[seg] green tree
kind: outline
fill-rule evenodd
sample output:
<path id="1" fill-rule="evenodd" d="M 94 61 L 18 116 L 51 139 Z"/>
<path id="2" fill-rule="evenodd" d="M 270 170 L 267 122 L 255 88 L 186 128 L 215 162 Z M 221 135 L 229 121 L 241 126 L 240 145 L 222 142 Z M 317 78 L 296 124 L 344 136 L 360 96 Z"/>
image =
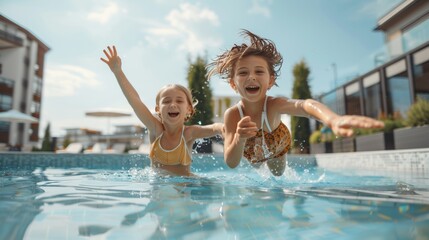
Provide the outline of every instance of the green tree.
<path id="1" fill-rule="evenodd" d="M 194 62 L 190 62 L 188 70 L 188 74 L 187 78 L 188 82 L 188 86 L 191 91 L 193 95 L 194 99 L 198 101 L 196 108 L 196 112 L 189 122 L 189 124 L 199 124 L 204 125 L 212 123 L 213 113 L 211 101 L 212 97 L 212 91 L 210 87 L 209 82 L 207 78 L 207 73 L 206 66 L 207 62 L 202 57 L 198 56 Z"/>
<path id="2" fill-rule="evenodd" d="M 292 145 L 293 153 L 309 153 L 309 138 L 311 134 L 310 123 L 308 118 L 304 117 L 296 117 L 294 115 L 291 119 Z M 310 73 L 310 70 L 305 61 L 301 60 L 300 62 L 294 65 L 293 70 L 293 74 L 294 78 L 292 98 L 295 99 L 305 99 L 312 98 L 310 88 L 308 82 L 308 77 Z"/>
<path id="3" fill-rule="evenodd" d="M 213 115 L 212 97 L 212 93 L 207 76 L 207 68 L 206 70 L 207 61 L 202 58 L 203 57 L 198 56 L 194 62 L 189 61 L 188 75 L 187 77 L 188 83 L 188 87 L 191 91 L 194 98 L 198 103 L 196 107 L 196 111 L 194 115 L 187 124 L 196 124 L 205 125 L 213 123 L 212 121 Z M 194 143 L 195 150 L 200 153 L 211 153 L 212 151 L 211 139 L 206 139 L 202 142 Z"/>
<path id="4" fill-rule="evenodd" d="M 45 132 L 44 137 L 42 142 L 42 146 L 41 151 L 52 151 L 51 146 L 51 139 L 50 128 L 50 124 L 49 122 L 46 128 L 45 127 Z"/>

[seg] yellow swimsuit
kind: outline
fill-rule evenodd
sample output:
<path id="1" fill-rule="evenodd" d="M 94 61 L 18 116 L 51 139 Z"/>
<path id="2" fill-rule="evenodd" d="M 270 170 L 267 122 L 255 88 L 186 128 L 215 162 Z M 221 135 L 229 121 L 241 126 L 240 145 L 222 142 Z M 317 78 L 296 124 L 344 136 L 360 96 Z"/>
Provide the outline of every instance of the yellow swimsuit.
<path id="1" fill-rule="evenodd" d="M 170 150 L 163 149 L 160 143 L 161 138 L 163 133 L 155 139 L 152 145 L 150 153 L 150 159 L 164 165 L 182 165 L 187 166 L 191 164 L 192 160 L 183 134 L 184 130 L 183 126 L 181 139 L 179 145 L 174 148 Z"/>
<path id="2" fill-rule="evenodd" d="M 261 127 L 255 136 L 247 139 L 245 145 L 243 155 L 249 162 L 254 163 L 260 163 L 268 160 L 273 158 L 277 158 L 282 156 L 287 153 L 290 147 L 291 143 L 291 136 L 289 131 L 285 124 L 282 121 L 277 128 L 272 131 L 268 121 L 266 110 L 267 96 L 264 103 L 264 109 L 262 113 L 261 120 Z M 245 117 L 244 116 L 240 103 L 237 105 L 241 118 Z M 269 132 L 265 132 L 263 128 L 265 122 Z"/>

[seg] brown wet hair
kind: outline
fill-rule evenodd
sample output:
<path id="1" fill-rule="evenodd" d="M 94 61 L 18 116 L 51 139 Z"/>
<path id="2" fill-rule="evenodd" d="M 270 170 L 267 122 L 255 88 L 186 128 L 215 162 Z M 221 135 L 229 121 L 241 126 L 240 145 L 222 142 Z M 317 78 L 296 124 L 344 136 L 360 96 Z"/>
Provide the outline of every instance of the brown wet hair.
<path id="1" fill-rule="evenodd" d="M 275 81 L 280 74 L 280 71 L 283 61 L 281 54 L 277 50 L 275 44 L 270 40 L 259 36 L 247 30 L 243 29 L 241 32 L 242 36 L 249 38 L 250 42 L 249 45 L 243 43 L 240 45 L 235 44 L 232 48 L 217 56 L 208 66 L 208 79 L 217 74 L 229 82 L 231 81 L 234 75 L 235 67 L 238 61 L 243 58 L 249 56 L 258 56 L 263 58 L 266 60 L 269 70 L 270 75 L 274 75 Z"/>

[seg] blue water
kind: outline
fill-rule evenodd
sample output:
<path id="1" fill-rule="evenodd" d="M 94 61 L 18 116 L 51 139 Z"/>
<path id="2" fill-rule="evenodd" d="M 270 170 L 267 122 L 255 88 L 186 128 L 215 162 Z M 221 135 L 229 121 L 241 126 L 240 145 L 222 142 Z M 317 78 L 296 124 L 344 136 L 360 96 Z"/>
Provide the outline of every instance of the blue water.
<path id="1" fill-rule="evenodd" d="M 206 155 L 194 158 L 193 171 L 199 176 L 194 178 L 156 175 L 150 168 L 148 156 L 138 155 L 90 155 L 20 154 L 0 154 L 0 239 L 240 239 L 429 239 L 429 176 L 413 176 L 399 177 L 358 172 L 330 172 L 304 160 L 302 164 L 292 164 L 281 177 L 273 177 L 266 168 L 255 169 L 243 163 L 236 169 L 227 168 L 221 157 Z M 290 162 L 299 163 L 300 159 L 290 158 Z"/>

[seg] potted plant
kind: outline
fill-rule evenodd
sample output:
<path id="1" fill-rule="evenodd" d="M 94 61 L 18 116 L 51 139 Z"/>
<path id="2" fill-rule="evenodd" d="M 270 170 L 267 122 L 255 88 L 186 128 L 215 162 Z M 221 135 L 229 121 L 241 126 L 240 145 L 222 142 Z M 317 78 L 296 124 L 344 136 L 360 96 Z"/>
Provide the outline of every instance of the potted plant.
<path id="1" fill-rule="evenodd" d="M 395 149 L 401 149 L 424 148 L 429 148 L 429 143 L 428 139 L 429 133 L 429 103 L 426 99 L 419 98 L 415 103 L 411 105 L 407 113 L 405 124 L 408 127 L 395 129 L 394 131 Z"/>
<path id="2" fill-rule="evenodd" d="M 357 129 L 357 135 L 355 139 L 356 143 L 356 151 L 367 151 L 386 150 L 390 150 L 395 149 L 394 144 L 394 137 L 393 130 L 397 128 L 403 127 L 402 119 L 382 119 L 385 125 L 383 129 Z"/>

